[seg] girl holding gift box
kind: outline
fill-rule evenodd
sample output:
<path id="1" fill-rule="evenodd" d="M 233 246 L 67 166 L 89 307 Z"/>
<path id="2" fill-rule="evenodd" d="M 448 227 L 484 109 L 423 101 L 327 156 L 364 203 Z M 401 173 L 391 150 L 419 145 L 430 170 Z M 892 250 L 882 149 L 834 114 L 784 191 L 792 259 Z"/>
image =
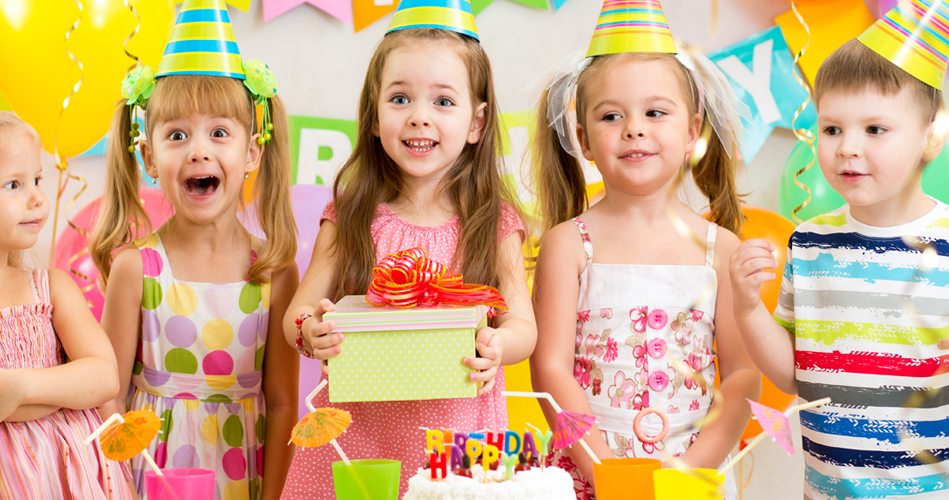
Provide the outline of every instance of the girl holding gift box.
<path id="1" fill-rule="evenodd" d="M 0 499 L 38 499 L 99 500 L 132 498 L 126 476 L 119 464 L 106 460 L 98 446 L 83 446 L 83 439 L 102 423 L 94 407 L 114 397 L 118 389 L 115 358 L 106 336 L 90 312 L 75 282 L 62 271 L 24 270 L 22 252 L 35 244 L 49 213 L 49 205 L 38 183 L 42 175 L 40 138 L 32 128 L 11 113 L 0 111 L 0 282 L 5 285 L 0 300 L 0 455 Z"/>
<path id="2" fill-rule="evenodd" d="M 547 228 L 538 259 L 534 296 L 540 339 L 530 362 L 535 390 L 550 392 L 566 410 L 596 414 L 598 430 L 583 438 L 599 457 L 681 458 L 690 467 L 716 468 L 737 442 L 751 415 L 744 398 L 757 399 L 761 378 L 745 350 L 733 319 L 728 268 L 729 258 L 739 243 L 737 236 L 743 218 L 733 178 L 741 124 L 734 108 L 738 104 L 721 73 L 703 55 L 676 48 L 658 1 L 622 2 L 607 0 L 604 6 L 586 59 L 555 81 L 540 102 L 540 135 L 535 156 L 540 202 Z M 576 447 L 555 458 L 556 464 L 574 472 L 578 498 L 592 496 L 592 459 Z M 689 171 L 710 202 L 712 224 L 694 212 L 677 197 L 680 176 Z M 594 162 L 603 178 L 605 197 L 588 209 L 581 158 Z M 712 401 L 715 376 L 713 341 L 717 343 L 723 401 Z M 673 367 L 683 361 L 700 379 L 688 377 Z M 550 407 L 544 407 L 549 421 L 555 421 Z M 734 499 L 734 480 L 726 497 Z M 575 96 L 576 116 L 569 112 Z"/>
<path id="3" fill-rule="evenodd" d="M 296 287 L 295 228 L 290 205 L 287 118 L 271 72 L 262 62 L 240 58 L 223 0 L 185 0 L 156 75 L 149 67 L 139 67 L 124 80 L 122 90 L 129 106 L 117 110 L 112 124 L 105 195 L 90 250 L 106 285 L 102 323 L 116 351 L 120 377 L 120 396 L 102 408 L 103 415 L 150 408 L 163 418 L 161 433 L 148 449 L 161 467 L 212 469 L 216 472 L 216 499 L 278 498 L 293 454 L 287 442 L 296 417 L 298 355 L 283 342 L 267 342 L 267 331 L 280 332 L 282 318 Z M 139 173 L 134 150 L 139 143 L 146 173 L 159 182 L 164 195 L 175 208 L 175 214 L 155 232 L 136 242 L 139 228 L 150 223 L 138 199 Z M 258 171 L 253 189 L 259 224 L 267 238 L 264 242 L 249 234 L 236 215 L 249 174 Z M 142 457 L 131 460 L 138 491 L 144 489 Z M 138 142 L 139 125 L 133 120 L 137 107 L 144 108 L 145 136 Z"/>
<path id="4" fill-rule="evenodd" d="M 326 209 L 310 265 L 283 323 L 288 342 L 295 345 L 299 334 L 302 352 L 325 361 L 347 347 L 342 334 L 329 334 L 334 324 L 321 321 L 324 313 L 334 310 L 333 302 L 346 295 L 366 293 L 373 266 L 386 254 L 419 246 L 426 250 L 428 257 L 463 275 L 465 282 L 497 286 L 509 307 L 508 311 L 477 332 L 477 356 L 458 360 L 474 370 L 468 380 L 483 383 L 475 398 L 416 401 L 335 404 L 353 414 L 353 425 L 337 440 L 352 458 L 381 458 L 402 460 L 401 493 L 406 492 L 408 479 L 427 457 L 418 427 L 470 429 L 506 428 L 507 420 L 502 366 L 526 360 L 534 345 L 536 330 L 525 279 L 522 246 L 526 232 L 514 207 L 503 200 L 512 199 L 500 181 L 498 150 L 498 114 L 490 64 L 479 42 L 468 1 L 446 2 L 442 8 L 403 1 L 370 63 L 360 101 L 359 134 L 354 153 L 336 178 L 334 203 Z M 331 467 L 335 452 L 327 447 L 297 451 L 283 498 L 332 499 L 334 495 Z M 326 390 L 318 395 L 314 406 L 329 405 Z"/>

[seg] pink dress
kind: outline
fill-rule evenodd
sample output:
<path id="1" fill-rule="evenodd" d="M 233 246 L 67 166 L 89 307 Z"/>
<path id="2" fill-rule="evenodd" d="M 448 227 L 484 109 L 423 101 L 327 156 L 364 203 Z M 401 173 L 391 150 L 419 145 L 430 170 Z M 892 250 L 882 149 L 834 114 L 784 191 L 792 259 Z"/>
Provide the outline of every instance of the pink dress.
<path id="1" fill-rule="evenodd" d="M 50 499 L 77 500 L 119 500 L 132 499 L 127 484 L 129 477 L 120 464 L 104 457 L 97 443 L 84 446 L 82 441 L 102 423 L 95 409 L 76 410 L 64 408 L 40 419 L 24 422 L 0 422 L 0 500 Z M 52 368 L 66 362 L 66 356 L 51 323 L 53 308 L 49 298 L 47 270 L 35 270 L 31 283 L 36 303 L 0 309 L 0 370 Z"/>
<path id="2" fill-rule="evenodd" d="M 410 401 L 332 404 L 328 399 L 328 390 L 323 390 L 314 400 L 315 407 L 338 407 L 352 413 L 353 423 L 337 441 L 351 459 L 392 459 L 401 461 L 400 498 L 407 490 L 408 480 L 423 463 L 425 438 L 419 427 L 437 428 L 442 427 L 466 430 L 507 429 L 506 403 L 501 393 L 504 389 L 504 372 L 501 368 L 497 373 L 495 387 L 490 393 L 474 398 Z M 371 227 L 372 238 L 376 245 L 377 261 L 389 253 L 418 246 L 425 248 L 430 258 L 447 265 L 453 260 L 461 225 L 457 217 L 439 226 L 425 227 L 409 224 L 384 204 L 380 204 Z M 329 445 L 317 448 L 297 448 L 281 499 L 335 500 L 331 463 L 340 460 L 334 449 Z M 525 236 L 524 226 L 512 206 L 504 204 L 498 234 L 499 242 L 517 231 L 523 243 Z M 331 204 L 325 209 L 322 220 L 336 221 L 335 205 Z"/>

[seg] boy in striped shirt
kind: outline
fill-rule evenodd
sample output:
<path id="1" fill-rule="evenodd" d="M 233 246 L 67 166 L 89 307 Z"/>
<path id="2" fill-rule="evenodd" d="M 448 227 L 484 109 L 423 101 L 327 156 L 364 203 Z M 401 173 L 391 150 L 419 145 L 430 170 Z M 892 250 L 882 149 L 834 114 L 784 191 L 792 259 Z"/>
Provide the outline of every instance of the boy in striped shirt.
<path id="1" fill-rule="evenodd" d="M 826 179 L 848 204 L 801 224 L 791 237 L 780 297 L 773 319 L 759 298 L 760 283 L 776 278 L 768 269 L 776 268 L 772 244 L 755 239 L 741 244 L 730 263 L 735 315 L 746 347 L 762 372 L 780 389 L 809 401 L 830 397 L 833 403 L 801 413 L 805 469 L 805 498 L 810 500 L 882 498 L 949 499 L 949 359 L 946 338 L 949 333 L 949 206 L 924 195 L 920 180 L 926 164 L 938 155 L 945 140 L 940 89 L 946 63 L 927 73 L 891 55 L 871 30 L 889 28 L 878 23 L 868 32 L 842 46 L 824 62 L 816 78 L 815 93 L 819 128 L 818 161 Z M 907 11 L 887 14 L 912 35 L 911 22 L 926 18 L 929 8 L 944 24 L 947 12 L 941 2 L 914 1 Z M 909 36 L 900 49 L 917 55 L 935 46 Z"/>

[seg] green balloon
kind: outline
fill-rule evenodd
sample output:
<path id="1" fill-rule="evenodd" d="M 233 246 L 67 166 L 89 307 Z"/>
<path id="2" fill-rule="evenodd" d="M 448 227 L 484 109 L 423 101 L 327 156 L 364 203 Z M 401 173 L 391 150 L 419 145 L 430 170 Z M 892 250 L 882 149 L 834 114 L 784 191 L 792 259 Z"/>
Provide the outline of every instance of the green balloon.
<path id="1" fill-rule="evenodd" d="M 793 176 L 815 158 L 810 148 L 804 141 L 799 141 L 792 150 L 784 167 L 779 190 L 778 210 L 781 215 L 797 223 L 792 214 L 793 210 L 802 204 L 807 198 L 807 192 L 795 184 Z M 836 209 L 844 205 L 845 201 L 827 182 L 816 160 L 813 165 L 796 179 L 811 190 L 811 201 L 795 215 L 799 220 L 804 221 L 819 215 Z M 925 167 L 921 182 L 925 193 L 945 203 L 949 203 L 949 147 L 944 147 L 940 154 Z M 816 124 L 810 131 L 817 136 L 818 130 Z"/>

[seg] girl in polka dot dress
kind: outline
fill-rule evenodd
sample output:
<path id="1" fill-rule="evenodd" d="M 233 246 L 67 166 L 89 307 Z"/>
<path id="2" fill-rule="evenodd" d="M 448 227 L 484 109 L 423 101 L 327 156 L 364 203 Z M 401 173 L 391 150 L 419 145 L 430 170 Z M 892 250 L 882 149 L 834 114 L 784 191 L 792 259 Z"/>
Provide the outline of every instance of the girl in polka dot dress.
<path id="1" fill-rule="evenodd" d="M 325 390 L 318 395 L 315 406 L 333 406 L 352 412 L 353 424 L 337 441 L 352 459 L 400 459 L 402 466 L 400 492 L 407 490 L 407 481 L 424 462 L 424 435 L 417 428 L 500 429 L 507 428 L 503 366 L 525 360 L 534 346 L 536 331 L 525 279 L 523 254 L 524 228 L 501 183 L 498 166 L 498 117 L 489 62 L 476 39 L 443 29 L 407 29 L 388 32 L 372 57 L 360 103 L 360 127 L 356 150 L 335 180 L 335 202 L 325 210 L 311 263 L 284 321 L 284 331 L 290 343 L 296 343 L 296 319 L 303 315 L 302 334 L 306 353 L 325 361 L 347 347 L 342 334 L 325 335 L 334 325 L 321 321 L 321 314 L 334 309 L 333 301 L 349 294 L 365 294 L 374 264 L 388 253 L 421 245 L 430 257 L 463 274 L 465 282 L 497 286 L 510 309 L 476 334 L 479 357 L 457 360 L 474 369 L 469 380 L 483 383 L 476 398 L 339 404 L 330 404 Z M 330 446 L 297 450 L 283 499 L 335 499 L 331 463 L 338 458 Z"/>
<path id="2" fill-rule="evenodd" d="M 207 468 L 216 471 L 215 500 L 278 499 L 294 452 L 287 442 L 297 416 L 298 354 L 283 341 L 268 342 L 268 332 L 281 332 L 281 321 L 298 282 L 295 256 L 295 227 L 289 198 L 290 173 L 286 113 L 278 96 L 269 100 L 273 127 L 259 131 L 253 95 L 239 79 L 198 74 L 172 75 L 159 77 L 147 104 L 141 150 L 145 173 L 156 180 L 176 213 L 154 232 L 135 241 L 149 220 L 137 197 L 140 175 L 131 146 L 129 110 L 118 109 L 113 120 L 105 196 L 91 249 L 104 281 L 106 297 L 102 320 L 117 355 L 121 386 L 120 396 L 100 409 L 103 415 L 139 409 L 153 409 L 162 419 L 160 434 L 148 448 L 161 468 Z M 254 204 L 266 241 L 254 238 L 237 218 L 248 184 L 253 182 Z M 138 456 L 130 461 L 136 485 L 140 493 L 147 464 Z"/>

